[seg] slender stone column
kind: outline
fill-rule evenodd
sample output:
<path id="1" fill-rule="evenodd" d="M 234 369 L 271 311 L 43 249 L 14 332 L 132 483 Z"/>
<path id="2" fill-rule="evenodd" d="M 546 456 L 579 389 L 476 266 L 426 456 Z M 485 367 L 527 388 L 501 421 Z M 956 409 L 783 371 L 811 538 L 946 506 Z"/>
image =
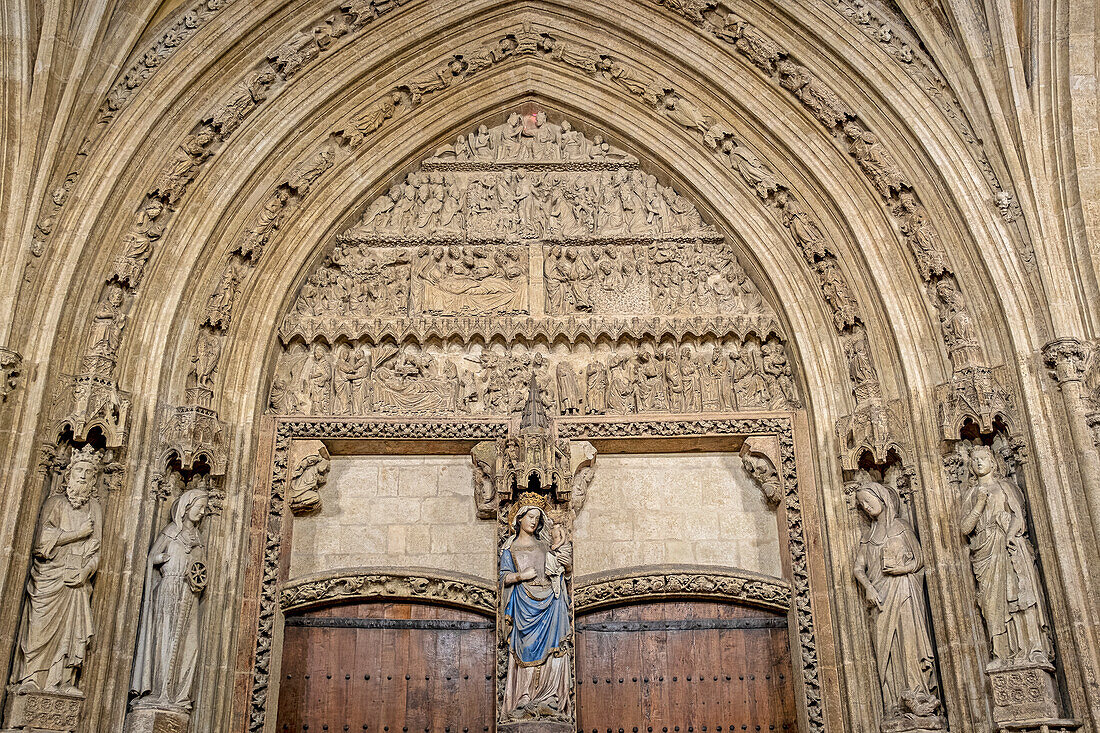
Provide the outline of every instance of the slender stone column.
<path id="1" fill-rule="evenodd" d="M 1086 363 L 1089 356 L 1090 346 L 1077 338 L 1061 338 L 1045 345 L 1043 349 L 1044 360 L 1060 389 L 1068 417 L 1071 436 L 1080 471 L 1083 492 L 1088 506 L 1093 531 L 1100 540 L 1100 456 L 1095 435 L 1087 423 L 1084 379 Z M 1096 416 L 1091 416 L 1094 424 L 1100 421 Z"/>

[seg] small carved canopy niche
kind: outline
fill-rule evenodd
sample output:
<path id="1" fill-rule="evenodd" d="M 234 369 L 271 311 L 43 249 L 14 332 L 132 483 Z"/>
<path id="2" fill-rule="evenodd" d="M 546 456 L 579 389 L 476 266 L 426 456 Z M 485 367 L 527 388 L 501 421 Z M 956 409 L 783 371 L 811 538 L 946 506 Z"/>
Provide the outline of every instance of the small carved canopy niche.
<path id="1" fill-rule="evenodd" d="M 524 108 L 495 126 L 482 125 L 457 137 L 367 205 L 360 221 L 339 236 L 330 253 L 306 280 L 279 329 L 280 344 L 269 407 L 278 414 L 515 414 L 526 399 L 526 375 L 534 369 L 541 398 L 550 414 L 692 413 L 799 408 L 801 403 L 789 353 L 777 317 L 737 259 L 733 246 L 685 197 L 642 168 L 638 160 L 594 132 L 587 134 L 537 108 Z"/>

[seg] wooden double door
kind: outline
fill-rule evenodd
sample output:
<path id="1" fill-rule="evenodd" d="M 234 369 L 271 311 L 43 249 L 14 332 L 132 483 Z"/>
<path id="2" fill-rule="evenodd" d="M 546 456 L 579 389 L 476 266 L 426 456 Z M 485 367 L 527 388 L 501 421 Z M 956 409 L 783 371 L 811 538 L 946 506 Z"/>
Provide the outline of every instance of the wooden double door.
<path id="1" fill-rule="evenodd" d="M 722 732 L 781 733 L 797 730 L 786 616 L 728 604 L 696 601 L 667 601 L 619 607 L 578 616 L 576 653 L 578 730 L 582 733 L 698 733 Z M 367 732 L 376 733 L 484 733 L 494 730 L 493 620 L 474 612 L 430 605 L 377 602 L 335 606 L 288 617 L 284 633 L 277 730 L 281 733 Z"/>

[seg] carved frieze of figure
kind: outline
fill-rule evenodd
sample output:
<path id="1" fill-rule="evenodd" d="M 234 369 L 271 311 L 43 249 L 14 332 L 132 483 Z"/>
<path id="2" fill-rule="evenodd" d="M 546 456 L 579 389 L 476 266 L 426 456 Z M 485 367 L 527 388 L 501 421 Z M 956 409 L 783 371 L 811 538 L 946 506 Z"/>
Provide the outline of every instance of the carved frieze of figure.
<path id="1" fill-rule="evenodd" d="M 188 136 L 181 144 L 170 162 L 160 175 L 150 195 L 161 200 L 170 208 L 174 208 L 197 173 L 199 166 L 214 153 L 208 149 L 216 137 L 214 131 L 208 126 L 204 126 L 196 133 Z"/>
<path id="2" fill-rule="evenodd" d="M 881 387 L 877 374 L 870 357 L 870 349 L 866 335 L 862 334 L 857 338 L 845 345 L 845 352 L 848 359 L 850 379 L 853 385 L 853 395 L 858 404 L 883 397 Z"/>
<path id="3" fill-rule="evenodd" d="M 898 205 L 895 211 L 901 214 L 903 219 L 902 232 L 907 238 L 917 260 L 922 276 L 928 279 L 946 273 L 946 258 L 937 233 L 928 218 L 926 208 L 919 203 L 912 191 L 902 191 L 898 197 Z"/>
<path id="4" fill-rule="evenodd" d="M 560 414 L 565 415 L 581 414 L 583 410 L 583 400 L 576 372 L 569 362 L 564 360 L 558 363 L 556 370 Z"/>
<path id="5" fill-rule="evenodd" d="M 493 313 L 525 313 L 528 306 L 527 255 L 525 250 L 517 247 L 497 248 L 474 246 L 452 246 L 445 248 L 434 248 L 431 267 L 420 267 L 416 272 L 421 312 L 437 314 Z"/>
<path id="6" fill-rule="evenodd" d="M 800 403 L 797 397 L 793 379 L 793 372 L 782 344 L 778 339 L 772 338 L 763 344 L 763 370 L 769 384 L 769 388 L 774 402 L 786 407 L 798 407 Z"/>
<path id="7" fill-rule="evenodd" d="M 101 463 L 99 454 L 90 446 L 73 451 L 63 491 L 52 494 L 44 501 L 32 550 L 32 559 L 12 681 L 26 690 L 80 694 L 78 683 L 87 650 L 94 633 L 91 603 L 92 580 L 99 566 L 103 524 L 101 507 L 96 495 Z"/>
<path id="8" fill-rule="evenodd" d="M 942 727 L 942 722 L 935 716 L 940 704 L 937 694 L 934 652 L 924 590 L 924 558 L 917 536 L 907 520 L 900 513 L 899 499 L 893 488 L 872 480 L 866 472 L 859 472 L 854 494 L 856 504 L 867 520 L 854 561 L 853 572 L 871 614 L 872 638 L 883 704 L 883 728 L 900 720 L 933 719 L 922 721 L 921 729 Z"/>
<path id="9" fill-rule="evenodd" d="M 1035 551 L 1028 533 L 1025 500 L 1019 485 L 1005 477 L 1003 468 L 988 446 L 978 445 L 971 448 L 968 462 L 969 474 L 962 500 L 963 516 L 960 529 L 969 539 L 971 564 L 977 583 L 977 602 L 983 617 L 992 655 L 991 667 L 999 668 L 1016 664 L 1050 664 L 1053 655 Z"/>
<path id="10" fill-rule="evenodd" d="M 503 544 L 499 564 L 503 614 L 508 641 L 508 658 L 502 713 L 503 720 L 518 720 L 571 714 L 572 663 L 566 642 L 572 635 L 572 617 L 567 576 L 572 572 L 573 548 L 563 526 L 548 516 L 545 498 L 538 494 L 525 492 L 518 497 L 508 517 L 508 537 Z"/>
<path id="11" fill-rule="evenodd" d="M 370 390 L 371 354 L 366 348 L 346 343 L 338 344 L 334 376 L 334 388 L 335 408 L 338 414 L 356 415 L 373 408 Z"/>
<path id="12" fill-rule="evenodd" d="M 200 524 L 209 512 L 207 491 L 200 488 L 192 488 L 183 492 L 172 505 L 169 523 L 155 540 L 149 553 L 145 575 L 145 590 L 140 621 L 140 628 L 130 691 L 136 696 L 132 703 L 133 708 L 149 707 L 164 708 L 183 712 L 191 709 L 191 690 L 199 659 L 200 599 L 208 581 L 204 541 Z"/>
<path id="13" fill-rule="evenodd" d="M 884 197 L 889 197 L 892 193 L 900 192 L 909 187 L 909 183 L 893 158 L 875 134 L 854 122 L 849 122 L 842 127 L 849 142 L 849 151 L 871 179 L 877 191 Z"/>
<path id="14" fill-rule="evenodd" d="M 732 345 L 730 353 L 731 367 L 731 375 L 739 408 L 769 406 L 770 398 L 767 381 L 764 370 L 763 356 L 758 344 L 752 339 L 747 339 L 744 343 Z"/>
<path id="15" fill-rule="evenodd" d="M 596 360 L 589 363 L 586 369 L 585 410 L 587 414 L 604 414 L 607 410 L 608 392 L 610 384 L 610 377 L 606 365 L 601 361 Z"/>

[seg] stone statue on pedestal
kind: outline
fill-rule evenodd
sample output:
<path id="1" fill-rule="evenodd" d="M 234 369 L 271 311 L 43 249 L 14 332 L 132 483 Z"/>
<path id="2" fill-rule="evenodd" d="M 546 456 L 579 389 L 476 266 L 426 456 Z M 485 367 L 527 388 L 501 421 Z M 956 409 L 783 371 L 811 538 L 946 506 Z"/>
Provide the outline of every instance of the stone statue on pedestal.
<path id="1" fill-rule="evenodd" d="M 86 651 L 94 632 L 91 607 L 92 581 L 99 565 L 102 528 L 102 511 L 95 494 L 100 468 L 100 455 L 90 446 L 73 452 L 63 493 L 54 493 L 45 500 L 33 549 L 33 558 L 26 590 L 26 601 L 12 681 L 24 691 L 40 691 L 79 695 L 78 682 Z"/>
<path id="2" fill-rule="evenodd" d="M 199 601 L 207 581 L 203 539 L 200 530 L 201 521 L 208 513 L 208 495 L 203 489 L 186 490 L 172 505 L 170 522 L 156 539 L 149 553 L 138 643 L 130 691 L 137 695 L 131 704 L 133 708 L 158 708 L 182 712 L 191 709 L 191 690 L 199 654 Z"/>
<path id="3" fill-rule="evenodd" d="M 858 507 L 870 522 L 862 534 L 854 565 L 854 575 L 861 588 L 871 614 L 874 649 L 883 704 L 882 730 L 922 730 L 943 728 L 943 720 L 936 714 L 941 702 L 936 694 L 935 658 L 924 592 L 924 557 L 917 537 L 910 523 L 900 515 L 898 497 L 891 488 L 872 480 L 867 473 L 861 472 L 857 479 L 854 497 Z"/>

